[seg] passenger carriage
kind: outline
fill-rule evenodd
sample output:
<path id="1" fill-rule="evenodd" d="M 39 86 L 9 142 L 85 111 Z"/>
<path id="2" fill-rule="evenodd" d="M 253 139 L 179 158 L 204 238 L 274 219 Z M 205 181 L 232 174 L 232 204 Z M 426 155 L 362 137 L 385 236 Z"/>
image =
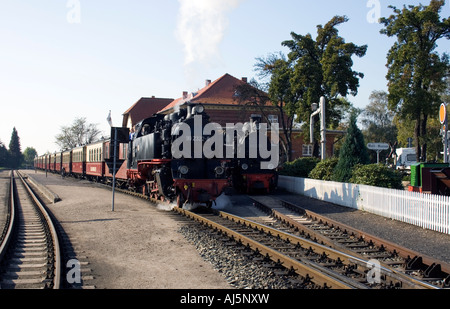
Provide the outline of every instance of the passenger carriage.
<path id="1" fill-rule="evenodd" d="M 88 146 L 83 146 L 75 148 L 72 151 L 72 174 L 76 176 L 77 177 L 85 177 L 86 173 L 86 147 Z"/>
<path id="2" fill-rule="evenodd" d="M 104 157 L 106 142 L 107 141 L 103 140 L 86 146 L 86 176 L 91 179 L 94 179 L 98 181 L 102 181 L 105 176 L 105 170 Z"/>
<path id="3" fill-rule="evenodd" d="M 62 159 L 61 174 L 64 175 L 71 175 L 72 173 L 72 150 L 67 150 L 62 153 Z"/>

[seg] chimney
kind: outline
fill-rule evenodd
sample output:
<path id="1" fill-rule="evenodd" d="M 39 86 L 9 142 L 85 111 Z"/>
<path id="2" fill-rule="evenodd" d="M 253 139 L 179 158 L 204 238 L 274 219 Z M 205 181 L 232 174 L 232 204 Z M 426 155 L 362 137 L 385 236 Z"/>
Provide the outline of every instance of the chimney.
<path id="1" fill-rule="evenodd" d="M 242 81 L 246 83 L 247 83 L 247 77 L 242 77 Z"/>
<path id="2" fill-rule="evenodd" d="M 187 99 L 188 95 L 188 92 L 187 91 L 183 91 L 182 96 L 183 99 Z"/>
<path id="3" fill-rule="evenodd" d="M 207 79 L 205 82 L 205 85 L 206 87 L 210 85 L 211 84 L 211 80 Z"/>

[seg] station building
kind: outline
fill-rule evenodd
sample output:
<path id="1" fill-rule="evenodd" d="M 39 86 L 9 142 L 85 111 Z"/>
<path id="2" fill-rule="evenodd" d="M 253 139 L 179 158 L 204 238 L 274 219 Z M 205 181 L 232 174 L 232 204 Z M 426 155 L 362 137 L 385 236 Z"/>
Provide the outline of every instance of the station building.
<path id="1" fill-rule="evenodd" d="M 190 103 L 201 103 L 205 108 L 206 113 L 210 116 L 210 121 L 217 123 L 224 127 L 229 123 L 243 123 L 249 120 L 253 116 L 260 116 L 270 122 L 280 122 L 283 118 L 280 114 L 280 110 L 269 102 L 262 104 L 258 102 L 246 102 L 240 99 L 240 95 L 238 89 L 252 89 L 245 77 L 240 79 L 234 77 L 229 74 L 226 74 L 214 81 L 206 80 L 204 87 L 196 92 L 183 91 L 178 99 L 162 99 L 153 97 L 149 98 L 141 98 L 123 114 L 123 126 L 131 129 L 138 122 L 156 113 L 169 114 L 174 112 L 178 109 L 183 108 Z M 303 139 L 302 133 L 302 129 L 293 129 L 292 134 L 292 159 L 296 159 L 302 157 L 311 157 L 313 154 L 313 145 Z M 327 157 L 333 156 L 335 141 L 341 137 L 345 132 L 341 131 L 327 131 Z M 282 126 L 280 123 L 280 138 L 283 138 Z M 249 88 L 239 88 L 242 86 L 248 86 Z M 256 94 L 259 90 L 253 88 Z"/>

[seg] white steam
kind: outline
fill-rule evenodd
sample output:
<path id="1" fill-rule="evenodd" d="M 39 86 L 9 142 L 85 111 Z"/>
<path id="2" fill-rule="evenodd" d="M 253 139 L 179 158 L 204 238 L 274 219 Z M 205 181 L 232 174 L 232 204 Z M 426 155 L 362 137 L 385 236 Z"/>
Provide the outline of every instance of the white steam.
<path id="1" fill-rule="evenodd" d="M 186 66 L 196 63 L 204 65 L 210 66 L 220 59 L 219 46 L 228 25 L 227 13 L 231 10 L 236 8 L 242 0 L 179 0 L 180 6 L 177 30 L 177 36 L 184 46 L 185 58 L 184 62 Z"/>

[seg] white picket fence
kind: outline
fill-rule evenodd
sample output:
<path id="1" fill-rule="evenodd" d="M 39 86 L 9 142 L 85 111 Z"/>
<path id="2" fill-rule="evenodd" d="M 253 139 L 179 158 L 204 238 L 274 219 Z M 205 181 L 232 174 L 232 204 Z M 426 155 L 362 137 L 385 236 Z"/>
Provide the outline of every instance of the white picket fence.
<path id="1" fill-rule="evenodd" d="M 427 194 L 362 185 L 317 180 L 285 176 L 279 176 L 279 187 L 293 193 L 299 194 L 343 206 L 366 211 L 372 213 L 396 220 L 408 223 L 443 233 L 450 234 L 450 197 Z"/>

